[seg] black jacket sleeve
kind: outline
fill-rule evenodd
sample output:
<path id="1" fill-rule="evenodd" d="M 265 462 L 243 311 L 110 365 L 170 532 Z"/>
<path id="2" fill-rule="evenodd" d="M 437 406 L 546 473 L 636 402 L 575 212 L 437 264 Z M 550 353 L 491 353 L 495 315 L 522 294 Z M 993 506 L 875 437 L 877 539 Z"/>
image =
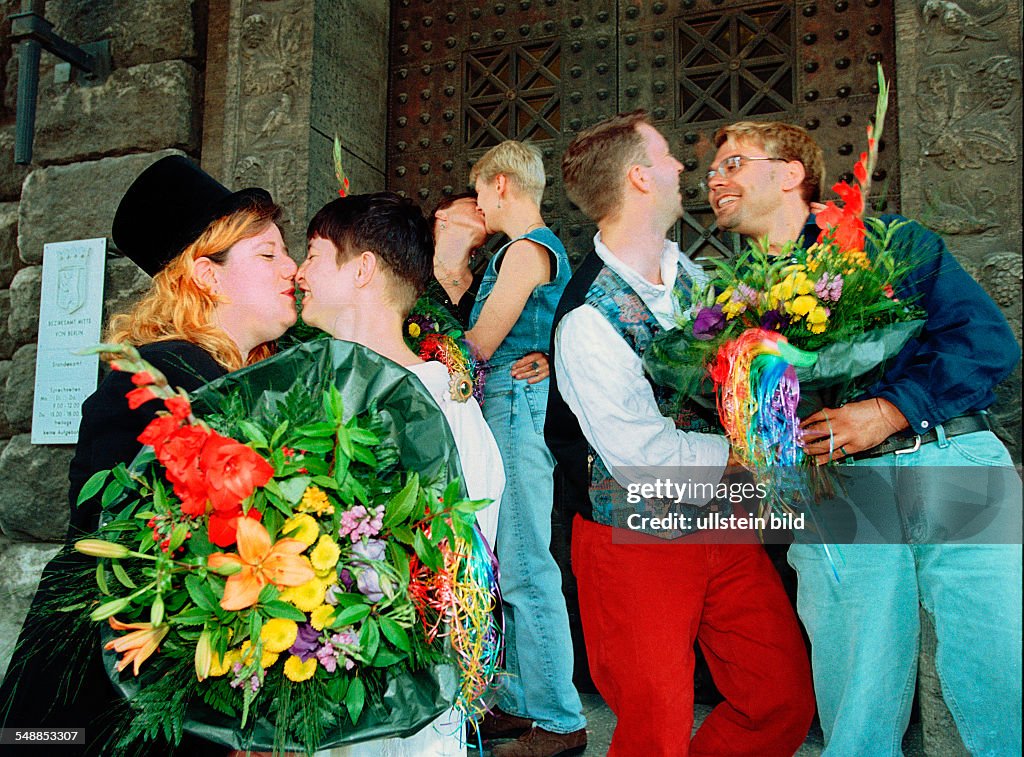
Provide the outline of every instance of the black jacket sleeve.
<path id="1" fill-rule="evenodd" d="M 95 393 L 83 403 L 78 445 L 69 470 L 69 500 L 71 508 L 70 536 L 79 536 L 96 528 L 99 511 L 97 502 L 84 503 L 81 508 L 75 506 L 82 485 L 95 473 L 132 460 L 141 448 L 137 438 L 163 405 L 161 401 L 151 401 L 132 411 L 128 406 L 126 394 L 133 389 L 130 375 L 112 370 L 103 380 Z M 189 392 L 224 374 L 225 370 L 203 349 L 192 343 L 184 341 L 166 341 L 140 347 L 141 356 L 165 375 L 172 387 L 179 387 Z"/>

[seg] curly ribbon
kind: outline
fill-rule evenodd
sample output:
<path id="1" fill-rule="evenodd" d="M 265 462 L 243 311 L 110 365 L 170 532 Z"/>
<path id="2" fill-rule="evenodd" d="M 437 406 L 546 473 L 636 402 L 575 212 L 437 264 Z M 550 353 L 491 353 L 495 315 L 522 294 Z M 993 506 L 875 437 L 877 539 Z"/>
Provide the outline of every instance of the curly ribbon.
<path id="1" fill-rule="evenodd" d="M 440 548 L 444 559 L 443 569 L 431 572 L 414 557 L 411 562 L 409 591 L 428 640 L 432 642 L 439 637 L 447 638 L 455 656 L 460 675 L 460 685 L 454 706 L 462 716 L 461 729 L 467 720 L 477 724 L 486 711 L 483 698 L 502 666 L 504 633 L 496 558 L 478 528 L 474 528 L 473 543 L 457 539 L 453 548 L 445 542 Z"/>
<path id="2" fill-rule="evenodd" d="M 745 466 L 767 479 L 771 470 L 779 466 L 793 467 L 800 464 L 804 459 L 799 418 L 796 413 L 800 395 L 795 369 L 781 354 L 777 343 L 786 340 L 779 333 L 761 329 L 749 329 L 738 337 L 723 344 L 716 356 L 711 372 L 715 384 L 719 417 L 737 456 Z"/>
<path id="3" fill-rule="evenodd" d="M 470 346 L 463 340 L 458 340 L 448 334 L 431 333 L 424 336 L 419 345 L 419 358 L 426 360 L 437 360 L 447 367 L 450 378 L 450 392 L 453 399 L 464 402 L 475 395 L 482 403 L 483 387 L 486 375 L 485 365 L 473 356 Z"/>
<path id="4" fill-rule="evenodd" d="M 806 461 L 802 445 L 802 431 L 797 411 L 801 391 L 794 366 L 813 363 L 813 356 L 791 347 L 782 334 L 764 329 L 750 329 L 720 347 L 710 371 L 715 387 L 719 418 L 736 455 L 764 486 L 767 493 L 758 506 L 757 517 L 764 517 L 766 510 L 794 514 L 793 501 L 812 502 L 807 482 L 798 468 Z M 832 554 L 823 538 L 823 545 L 833 573 L 838 582 L 839 576 Z M 806 510 L 815 528 L 824 534 L 811 506 Z M 833 440 L 830 425 L 830 457 Z"/>

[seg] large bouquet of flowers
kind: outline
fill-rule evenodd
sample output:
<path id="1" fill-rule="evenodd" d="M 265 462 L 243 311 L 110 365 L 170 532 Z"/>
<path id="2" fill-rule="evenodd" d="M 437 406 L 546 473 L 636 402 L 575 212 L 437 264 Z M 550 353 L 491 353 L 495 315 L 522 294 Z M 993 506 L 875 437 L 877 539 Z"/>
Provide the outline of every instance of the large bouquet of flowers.
<path id="1" fill-rule="evenodd" d="M 879 95 L 873 127 L 868 125 L 868 148 L 854 168 L 855 183 L 838 182 L 833 188 L 845 202 L 841 209 L 830 201 L 816 219 L 822 231 L 816 242 L 805 247 L 802 239 L 776 252 L 768 249 L 767 243 L 754 241 L 746 255 L 733 264 L 717 261 L 718 275 L 696 291 L 680 328 L 660 333 L 645 356 L 645 366 L 656 381 L 676 388 L 683 397 L 705 402 L 712 392 L 720 420 L 738 457 L 775 495 L 768 498 L 770 506 L 784 508 L 795 492 L 780 490 L 795 481 L 784 469 L 804 462 L 799 418 L 826 405 L 836 406 L 852 399 L 880 376 L 886 360 L 896 355 L 923 326 L 920 310 L 895 295 L 912 265 L 897 258 L 890 248 L 893 235 L 901 224 L 863 216 L 887 104 L 888 88 L 879 68 Z"/>
<path id="2" fill-rule="evenodd" d="M 132 465 L 97 474 L 82 489 L 82 501 L 101 493 L 107 516 L 96 537 L 79 541 L 75 549 L 98 558 L 94 591 L 82 598 L 92 621 L 102 622 L 107 671 L 131 701 L 121 732 L 110 745 L 112 751 L 160 734 L 176 742 L 184 729 L 235 748 L 314 750 L 383 736 L 410 735 L 454 704 L 471 717 L 501 655 L 500 628 L 493 615 L 495 578 L 490 552 L 475 526 L 475 511 L 488 503 L 465 500 L 455 446 L 443 416 L 411 374 L 356 344 L 323 340 L 300 346 L 206 386 L 191 401 L 128 348 L 106 344 L 97 350 L 114 353 L 113 368 L 133 372 L 132 407 L 157 397 L 166 406 L 139 438 L 148 446 Z"/>

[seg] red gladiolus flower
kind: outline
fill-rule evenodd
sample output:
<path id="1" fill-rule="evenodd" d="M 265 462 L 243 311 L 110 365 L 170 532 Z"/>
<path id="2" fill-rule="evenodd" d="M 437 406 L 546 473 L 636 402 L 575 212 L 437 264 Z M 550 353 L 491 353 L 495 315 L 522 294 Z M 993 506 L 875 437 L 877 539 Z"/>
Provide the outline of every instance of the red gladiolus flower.
<path id="1" fill-rule="evenodd" d="M 208 521 L 208 537 L 211 543 L 223 548 L 230 547 L 236 543 L 239 518 L 247 517 L 259 522 L 262 516 L 261 512 L 255 508 L 251 508 L 243 515 L 240 507 L 236 510 L 222 512 L 216 511 L 211 514 Z"/>
<path id="2" fill-rule="evenodd" d="M 862 187 L 866 182 L 868 177 L 867 174 L 867 162 L 868 156 L 867 152 L 860 153 L 860 158 L 854 167 L 854 175 Z"/>
<path id="3" fill-rule="evenodd" d="M 213 434 L 203 449 L 199 465 L 205 473 L 209 498 L 215 510 L 221 511 L 234 509 L 258 487 L 266 484 L 273 475 L 273 467 L 262 457 L 248 446 L 239 443 L 234 440 Z"/>
<path id="4" fill-rule="evenodd" d="M 133 374 L 131 378 L 132 383 L 136 386 L 142 386 L 151 385 L 156 383 L 155 378 L 147 371 L 140 371 Z"/>
<path id="5" fill-rule="evenodd" d="M 157 415 L 136 439 L 141 443 L 153 447 L 158 456 L 165 442 L 177 431 L 181 424 L 178 419 L 170 415 Z"/>
<path id="6" fill-rule="evenodd" d="M 175 418 L 186 419 L 191 412 L 190 402 L 186 398 L 179 395 L 165 400 L 164 401 L 165 406 Z"/>
<path id="7" fill-rule="evenodd" d="M 845 203 L 841 209 L 833 202 L 828 202 L 825 209 L 817 214 L 816 223 L 822 231 L 817 241 L 822 242 L 829 236 L 843 251 L 863 250 L 866 231 L 862 216 L 864 209 L 864 202 L 860 187 L 840 182 L 833 186 L 833 190 L 837 192 Z"/>
<path id="8" fill-rule="evenodd" d="M 180 476 L 184 476 L 186 472 L 197 467 L 202 449 L 212 434 L 209 430 L 196 426 L 186 425 L 181 427 L 170 437 L 166 440 L 158 457 L 170 473 Z"/>
<path id="9" fill-rule="evenodd" d="M 844 182 L 839 182 L 833 186 L 833 190 L 838 194 L 844 203 L 844 212 L 854 215 L 859 219 L 863 215 L 865 208 L 865 203 L 860 186 L 848 184 Z"/>
<path id="10" fill-rule="evenodd" d="M 157 454 L 158 460 L 165 466 L 167 478 L 173 485 L 175 493 L 182 501 L 182 512 L 192 516 L 198 516 L 205 512 L 208 497 L 206 480 L 199 465 L 200 455 L 204 445 L 212 433 L 201 427 L 187 425 L 182 427 L 170 438 L 164 444 Z"/>
<path id="11" fill-rule="evenodd" d="M 132 390 L 125 395 L 128 401 L 129 408 L 133 410 L 139 407 L 149 401 L 157 398 L 155 394 L 150 387 L 144 386 Z"/>

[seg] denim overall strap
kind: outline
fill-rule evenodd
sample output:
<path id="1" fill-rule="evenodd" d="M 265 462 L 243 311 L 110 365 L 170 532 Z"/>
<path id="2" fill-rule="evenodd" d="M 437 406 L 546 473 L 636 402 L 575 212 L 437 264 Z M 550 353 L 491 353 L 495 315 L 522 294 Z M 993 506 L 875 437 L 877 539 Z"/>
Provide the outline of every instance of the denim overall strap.
<path id="1" fill-rule="evenodd" d="M 565 249 L 558 237 L 547 227 L 541 227 L 508 242 L 497 251 L 489 262 L 479 289 L 470 319 L 470 328 L 475 325 L 485 304 L 493 289 L 498 277 L 498 269 L 504 256 L 511 245 L 524 238 L 542 246 L 549 251 L 552 268 L 551 280 L 534 288 L 527 300 L 522 312 L 511 330 L 491 357 L 489 362 L 494 373 L 500 368 L 510 365 L 527 353 L 536 351 L 545 353 L 549 350 L 552 322 L 557 304 L 571 276 L 571 269 Z"/>

